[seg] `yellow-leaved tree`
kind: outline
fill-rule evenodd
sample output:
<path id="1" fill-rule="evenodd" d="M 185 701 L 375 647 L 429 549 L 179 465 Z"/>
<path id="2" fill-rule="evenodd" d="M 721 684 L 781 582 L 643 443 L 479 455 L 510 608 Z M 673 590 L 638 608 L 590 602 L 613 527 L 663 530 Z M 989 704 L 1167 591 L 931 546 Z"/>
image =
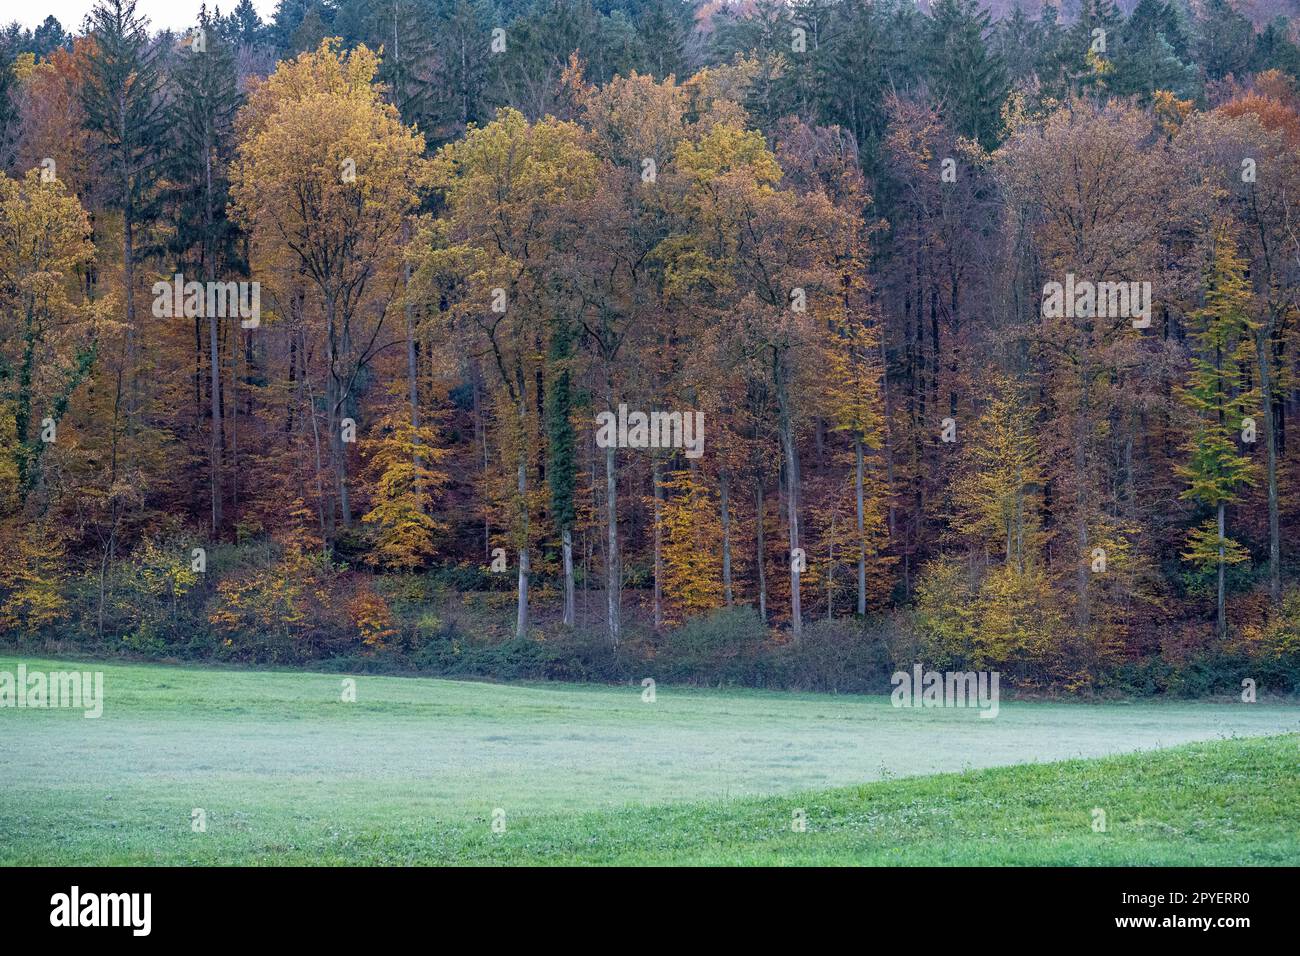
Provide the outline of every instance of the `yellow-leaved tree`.
<path id="1" fill-rule="evenodd" d="M 312 381 L 323 379 L 324 417 L 321 431 L 326 441 L 334 495 L 317 503 L 328 537 L 338 519 L 346 529 L 353 519 L 348 474 L 349 433 L 342 424 L 353 415 L 365 373 L 384 343 L 382 331 L 401 295 L 402 238 L 430 173 L 420 132 L 403 124 L 395 107 L 383 99 L 383 88 L 375 82 L 380 57 L 363 45 L 343 53 L 338 38 L 326 38 L 316 50 L 282 62 L 267 80 L 255 83 L 238 118 L 240 144 L 231 172 L 232 213 L 252 239 L 251 265 L 276 313 L 319 359 L 307 372 Z"/>
<path id="2" fill-rule="evenodd" d="M 676 618 L 675 611 L 689 616 L 723 606 L 722 558 L 721 549 L 722 531 L 718 509 L 702 477 L 688 470 L 668 472 L 661 483 L 666 496 L 661 515 L 663 535 L 664 586 L 668 596 L 669 620 Z"/>
<path id="3" fill-rule="evenodd" d="M 33 169 L 18 181 L 0 173 L 0 316 L 0 457 L 0 630 L 39 631 L 66 616 L 66 602 L 60 588 L 65 576 L 63 562 L 66 533 L 52 514 L 44 480 L 48 456 L 70 457 L 76 444 L 65 434 L 61 445 L 55 439 L 75 393 L 92 373 L 97 353 L 100 319 L 109 302 L 86 302 L 80 277 L 95 255 L 88 216 L 77 199 L 59 179 L 45 180 Z"/>
<path id="4" fill-rule="evenodd" d="M 979 549 L 1001 549 L 1006 564 L 1022 572 L 1037 562 L 1043 543 L 1039 519 L 1043 478 L 1039 466 L 1041 458 L 1035 431 L 1036 409 L 1027 400 L 1021 388 L 1007 378 L 994 383 L 993 398 L 974 425 L 963 450 L 961 470 L 951 485 L 954 530 Z"/>
<path id="5" fill-rule="evenodd" d="M 447 486 L 450 478 L 436 466 L 448 455 L 446 449 L 437 447 L 437 430 L 428 424 L 415 426 L 404 410 L 395 410 L 385 415 L 378 423 L 374 436 L 366 442 L 370 450 L 370 467 L 375 476 L 371 507 L 363 516 L 362 521 L 374 527 L 376 535 L 375 545 L 366 556 L 366 561 L 373 565 L 411 570 L 419 566 L 435 552 L 435 538 L 446 526 L 432 516 L 432 498 Z"/>
<path id="6" fill-rule="evenodd" d="M 1035 431 L 1037 411 L 1021 387 L 1007 377 L 994 381 L 989 402 L 972 427 L 962 454 L 960 469 L 950 486 L 953 531 L 968 544 L 968 567 L 950 560 L 933 564 L 917 594 L 922 621 L 947 660 L 979 667 L 1012 667 L 1022 679 L 1042 678 L 1056 653 L 1063 636 L 1063 621 L 1042 556 L 1044 540 L 1040 521 L 1043 479 L 1039 469 L 1040 453 Z"/>
<path id="7" fill-rule="evenodd" d="M 493 523 L 510 527 L 518 558 L 516 637 L 528 636 L 532 551 L 529 545 L 537 533 L 533 517 L 546 497 L 535 476 L 541 456 L 537 390 L 544 375 L 547 329 L 561 307 L 555 287 L 560 262 L 584 229 L 590 212 L 584 206 L 599 183 L 600 161 L 588 147 L 589 135 L 574 123 L 548 118 L 532 124 L 519 111 L 503 107 L 492 122 L 481 128 L 471 127 L 464 138 L 441 149 L 433 162 L 433 182 L 445 198 L 446 214 L 419 235 L 421 256 L 415 282 L 430 306 L 446 309 L 456 332 L 464 335 L 481 361 L 484 378 L 490 385 L 502 462 L 513 479 L 512 507 L 506 520 Z"/>
<path id="8" fill-rule="evenodd" d="M 49 437 L 67 411 L 73 392 L 87 379 L 95 360 L 98 342 L 97 309 L 81 295 L 79 277 L 94 255 L 89 219 L 77 198 L 58 180 L 42 181 L 39 170 L 30 170 L 21 181 L 0 175 L 0 311 L 7 319 L 0 326 L 0 361 L 7 372 L 0 379 L 0 407 L 5 413 L 0 425 L 10 423 L 11 433 L 3 435 L 4 473 L 12 477 L 0 491 L 5 509 L 19 508 L 40 482 L 42 458 L 55 442 Z"/>

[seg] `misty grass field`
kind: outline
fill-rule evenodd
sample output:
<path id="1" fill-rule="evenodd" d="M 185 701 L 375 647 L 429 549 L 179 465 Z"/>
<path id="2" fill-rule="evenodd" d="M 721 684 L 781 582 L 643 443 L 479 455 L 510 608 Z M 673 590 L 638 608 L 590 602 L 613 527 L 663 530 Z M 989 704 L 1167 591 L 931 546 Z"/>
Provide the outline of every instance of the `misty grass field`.
<path id="1" fill-rule="evenodd" d="M 1300 864 L 1300 707 L 1293 702 L 1089 703 L 1003 702 L 997 719 L 980 719 L 976 710 L 893 708 L 888 698 L 658 687 L 654 703 L 643 702 L 641 686 L 506 685 L 398 677 L 356 676 L 356 702 L 342 701 L 342 675 L 141 665 L 84 664 L 105 673 L 105 713 L 95 720 L 73 710 L 0 709 L 0 864 L 436 864 L 441 863 Z M 74 663 L 23 659 L 29 669 L 66 670 Z M 1092 829 L 1094 807 L 1106 810 L 1106 833 Z M 194 810 L 204 811 L 207 832 L 193 832 Z M 15 670 L 20 659 L 0 656 L 0 670 Z"/>

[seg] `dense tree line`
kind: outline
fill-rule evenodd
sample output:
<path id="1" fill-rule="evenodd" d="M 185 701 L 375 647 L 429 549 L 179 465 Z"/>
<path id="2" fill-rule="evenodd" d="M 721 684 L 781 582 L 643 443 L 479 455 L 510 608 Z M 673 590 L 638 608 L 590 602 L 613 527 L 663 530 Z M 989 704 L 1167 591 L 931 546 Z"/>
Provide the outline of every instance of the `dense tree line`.
<path id="1" fill-rule="evenodd" d="M 73 34 L 56 22 L 0 32 L 0 384 L 0 627 L 13 639 L 67 638 L 158 653 L 196 651 L 260 660 L 415 646 L 471 607 L 474 637 L 535 641 L 582 631 L 608 648 L 653 648 L 659 637 L 750 614 L 762 642 L 796 648 L 837 621 L 896 658 L 1005 669 L 1022 682 L 1085 690 L 1121 666 L 1218 654 L 1292 670 L 1300 657 L 1300 593 L 1285 528 L 1295 527 L 1300 249 L 1300 23 L 1253 23 L 1227 1 L 1140 0 L 1126 17 L 1108 0 L 991 13 L 971 0 L 817 0 L 706 6 L 684 1 L 284 0 L 266 24 L 247 0 L 180 35 L 152 32 L 128 0 L 102 0 Z"/>

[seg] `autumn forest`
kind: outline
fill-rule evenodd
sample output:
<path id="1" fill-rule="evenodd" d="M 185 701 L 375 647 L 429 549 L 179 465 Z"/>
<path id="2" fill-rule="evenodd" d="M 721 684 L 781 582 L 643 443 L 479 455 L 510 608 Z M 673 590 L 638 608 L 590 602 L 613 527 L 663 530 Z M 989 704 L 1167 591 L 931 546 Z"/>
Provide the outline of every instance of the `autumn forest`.
<path id="1" fill-rule="evenodd" d="M 155 30 L 129 0 L 99 0 L 82 24 L 0 28 L 0 643 L 110 655 L 591 680 L 668 679 L 836 690 L 873 689 L 898 665 L 1000 670 L 1011 686 L 1051 693 L 1205 694 L 1239 687 L 1244 676 L 1294 690 L 1300 669 L 1300 424 L 1300 16 L 1265 19 L 1226 0 L 1083 0 L 991 10 L 971 0 L 758 0 L 283 0 L 265 23 L 249 3 L 204 12 L 188 33 Z"/>

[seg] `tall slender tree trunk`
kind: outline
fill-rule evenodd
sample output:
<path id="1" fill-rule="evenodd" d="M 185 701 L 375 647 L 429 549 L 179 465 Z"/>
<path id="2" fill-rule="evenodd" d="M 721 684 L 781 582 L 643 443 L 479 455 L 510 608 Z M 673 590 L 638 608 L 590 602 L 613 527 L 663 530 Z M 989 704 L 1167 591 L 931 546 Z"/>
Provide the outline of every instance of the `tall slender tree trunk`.
<path id="1" fill-rule="evenodd" d="M 210 454 L 211 516 L 211 526 L 214 537 L 219 534 L 222 522 L 222 475 L 223 439 L 219 338 L 217 317 L 213 314 L 209 319 L 209 341 L 211 385 L 211 431 Z"/>
<path id="2" fill-rule="evenodd" d="M 799 470 L 789 398 L 784 376 L 778 367 L 778 399 L 780 406 L 781 425 L 786 471 L 786 494 L 790 552 L 789 561 L 791 589 L 791 624 L 794 641 L 798 643 L 802 634 L 802 621 L 800 588 L 801 572 L 796 557 L 800 541 L 798 508 L 799 490 Z"/>
<path id="3" fill-rule="evenodd" d="M 832 620 L 834 615 L 833 608 L 834 582 L 834 542 L 833 544 L 834 525 L 832 521 L 831 531 L 832 537 L 828 547 L 828 557 L 826 591 L 827 599 L 827 620 Z"/>
<path id="4" fill-rule="evenodd" d="M 126 424 L 127 435 L 134 435 L 136 426 L 138 378 L 136 374 L 137 356 L 137 336 L 134 289 L 135 262 L 133 228 L 133 209 L 129 199 L 123 210 L 123 263 L 125 303 L 127 325 L 126 334 L 126 373 L 128 377 L 127 390 L 128 394 Z M 128 446 L 128 462 L 131 454 Z"/>
<path id="5" fill-rule="evenodd" d="M 315 485 L 320 526 L 323 541 L 329 541 L 332 536 L 333 524 L 333 510 L 331 505 L 328 510 L 323 480 L 323 467 L 318 418 L 315 408 L 314 392 L 309 378 L 304 374 L 303 380 L 307 391 L 309 418 L 311 424 L 315 462 Z"/>
<path id="6" fill-rule="evenodd" d="M 1221 640 L 1227 637 L 1227 630 L 1225 600 L 1225 573 L 1226 569 L 1225 554 L 1225 518 L 1226 504 L 1221 501 L 1217 507 L 1218 553 L 1217 610 L 1218 633 Z"/>
<path id="7" fill-rule="evenodd" d="M 618 541 L 617 488 L 617 443 L 612 441 L 605 450 L 607 546 L 606 552 L 607 631 L 612 644 L 617 647 L 621 629 L 621 571 Z M 606 408 L 617 415 L 617 410 L 614 401 L 612 370 L 607 367 L 605 385 Z"/>
<path id="8" fill-rule="evenodd" d="M 663 491 L 660 476 L 661 462 L 656 455 L 652 460 L 651 478 L 653 487 L 654 561 L 654 595 L 653 600 L 654 626 L 657 631 L 663 627 L 662 579 L 663 575 L 662 528 Z"/>
<path id="9" fill-rule="evenodd" d="M 767 594 L 765 572 L 765 508 L 764 491 L 761 478 L 756 481 L 755 487 L 756 525 L 756 561 L 758 581 L 759 601 L 759 613 L 763 622 L 767 623 Z"/>
<path id="10" fill-rule="evenodd" d="M 517 617 L 515 633 L 518 639 L 525 639 L 528 633 L 530 558 L 529 548 L 526 541 L 519 547 L 519 563 L 517 587 Z M 518 487 L 521 498 L 527 494 L 526 463 L 521 460 L 519 466 Z M 527 534 L 527 522 L 525 518 L 525 538 Z"/>
<path id="11" fill-rule="evenodd" d="M 1089 407 L 1088 390 L 1085 384 L 1083 401 L 1078 413 L 1079 421 L 1074 452 L 1076 492 L 1076 530 L 1080 551 L 1076 563 L 1076 596 L 1077 600 L 1076 619 L 1080 634 L 1086 634 L 1090 627 L 1090 604 L 1088 590 L 1089 561 L 1088 504 L 1086 486 L 1089 479 L 1087 470 L 1088 460 L 1086 441 Z"/>
<path id="12" fill-rule="evenodd" d="M 33 297 L 28 296 L 25 317 L 23 354 L 20 366 L 14 416 L 15 425 L 14 434 L 20 448 L 17 458 L 18 488 L 21 503 L 25 503 L 31 486 L 30 478 L 40 452 L 39 444 L 28 439 L 33 396 L 33 375 L 35 364 L 35 351 L 37 338 L 35 309 Z"/>
<path id="13" fill-rule="evenodd" d="M 345 454 L 341 431 L 341 418 L 338 414 L 338 396 L 337 384 L 331 380 L 328 399 L 330 410 L 328 428 L 328 443 L 336 504 L 329 509 L 329 519 L 330 537 L 333 538 L 337 527 L 348 527 L 350 519 L 346 516 L 347 506 L 345 499 L 346 482 L 344 478 L 342 460 Z"/>
<path id="14" fill-rule="evenodd" d="M 194 369 L 192 377 L 194 410 L 196 420 L 202 415 L 202 397 L 201 393 L 204 377 L 202 367 L 204 359 L 203 331 L 201 319 L 197 314 L 194 318 Z"/>
<path id="15" fill-rule="evenodd" d="M 346 443 L 342 441 L 341 433 L 337 431 L 335 436 L 338 452 L 336 477 L 340 519 L 343 529 L 351 528 L 351 518 L 350 497 L 348 479 Z"/>
<path id="16" fill-rule="evenodd" d="M 866 612 L 866 550 L 864 484 L 864 459 L 861 434 L 855 434 L 855 462 L 856 468 L 855 479 L 856 517 L 859 545 L 857 589 L 858 593 L 857 608 L 858 615 L 863 616 Z"/>
<path id="17" fill-rule="evenodd" d="M 411 423 L 415 433 L 412 437 L 412 462 L 415 470 L 414 487 L 418 508 L 421 514 L 426 512 L 422 483 L 419 476 L 423 469 L 423 458 L 421 452 L 421 442 L 418 432 L 421 425 L 418 379 L 418 351 L 415 335 L 414 306 L 408 299 L 404 309 L 407 338 L 406 344 L 408 399 Z M 412 271 L 410 263 L 406 263 L 404 269 L 404 286 L 409 287 Z"/>
<path id="18" fill-rule="evenodd" d="M 327 337 L 326 400 L 326 432 L 330 471 L 334 480 L 336 498 L 341 492 L 340 472 L 338 462 L 341 455 L 341 424 L 338 417 L 340 403 L 337 372 L 338 352 L 335 306 L 331 295 L 326 302 Z M 337 518 L 337 504 L 333 502 L 327 510 L 327 531 L 331 544 L 334 537 Z"/>
<path id="19" fill-rule="evenodd" d="M 483 413 L 481 409 L 480 390 L 480 383 L 476 372 L 473 372 L 473 402 L 476 437 L 480 446 L 482 462 L 481 477 L 485 480 L 490 468 L 490 458 L 487 437 L 487 429 L 483 420 Z M 483 508 L 483 526 L 485 553 L 486 559 L 490 561 L 492 556 L 490 514 L 489 509 Z"/>
<path id="20" fill-rule="evenodd" d="M 229 348 L 232 356 L 230 381 L 227 387 L 222 390 L 223 398 L 229 397 L 222 406 L 226 409 L 223 422 L 228 424 L 229 439 L 228 444 L 232 478 L 230 482 L 230 503 L 233 517 L 238 520 L 240 497 L 239 468 L 240 468 L 238 418 L 239 414 L 238 401 L 239 348 L 237 327 L 228 322 L 224 328 L 231 343 Z"/>
<path id="21" fill-rule="evenodd" d="M 222 408 L 221 355 L 218 319 L 214 314 L 208 317 L 208 336 L 209 342 L 211 429 L 210 446 L 211 529 L 214 537 L 219 534 L 223 519 L 222 464 L 224 453 Z M 211 265 L 209 271 L 209 281 L 213 279 Z"/>
<path id="22" fill-rule="evenodd" d="M 731 525 L 729 501 L 730 472 L 724 468 L 720 476 L 720 505 L 721 513 L 723 560 L 723 580 L 725 605 L 731 607 L 734 603 L 732 576 Z"/>
<path id="23" fill-rule="evenodd" d="M 617 475 L 616 446 L 612 444 L 605 450 L 606 466 L 607 574 L 607 627 L 610 640 L 616 647 L 619 641 L 621 622 L 621 576 L 617 522 Z"/>
<path id="24" fill-rule="evenodd" d="M 888 496 L 887 523 L 890 542 L 892 545 L 896 527 L 896 501 L 893 493 L 894 484 L 893 422 L 886 336 L 882 331 L 880 338 L 881 382 L 880 386 L 884 413 L 884 443 L 886 473 L 885 477 Z"/>
<path id="25" fill-rule="evenodd" d="M 562 533 L 562 548 L 564 583 L 564 599 L 563 624 L 568 627 L 573 627 L 576 619 L 576 610 L 574 576 L 573 569 L 573 549 L 572 530 L 566 526 Z"/>
<path id="26" fill-rule="evenodd" d="M 1271 600 L 1276 606 L 1281 600 L 1280 565 L 1280 526 L 1278 493 L 1277 460 L 1279 449 L 1285 445 L 1284 435 L 1279 436 L 1279 424 L 1284 422 L 1285 406 L 1279 395 L 1275 405 L 1273 369 L 1283 343 L 1279 341 L 1275 350 L 1274 339 L 1280 314 L 1286 306 L 1279 307 L 1270 302 L 1266 312 L 1266 318 L 1256 330 L 1256 347 L 1259 369 L 1266 454 L 1266 483 L 1269 532 L 1269 591 Z M 1264 268 L 1262 277 L 1265 288 L 1275 288 L 1272 258 L 1268 236 L 1256 204 L 1257 198 L 1253 185 L 1250 190 L 1251 205 L 1261 241 Z M 1300 254 L 1295 258 L 1300 265 Z M 1283 367 L 1279 361 L 1276 367 Z"/>
<path id="27" fill-rule="evenodd" d="M 519 377 L 518 413 L 520 434 L 518 451 L 517 488 L 522 510 L 522 534 L 519 550 L 519 568 L 518 572 L 516 637 L 521 640 L 527 638 L 529 613 L 530 550 L 529 545 L 530 517 L 527 498 L 528 490 L 526 445 L 527 441 L 527 403 L 526 378 L 522 373 Z"/>
<path id="28" fill-rule="evenodd" d="M 286 403 L 286 413 L 284 431 L 286 436 L 292 435 L 295 422 L 295 409 L 300 397 L 300 388 L 297 377 L 297 334 L 291 334 L 289 338 L 289 350 L 287 376 L 288 388 L 288 399 Z"/>
<path id="29" fill-rule="evenodd" d="M 222 476 L 223 440 L 218 316 L 209 315 L 209 353 L 211 388 L 211 434 L 210 457 L 211 509 L 212 533 L 214 537 L 219 534 L 222 522 Z M 205 232 L 203 244 L 206 276 L 210 283 L 216 280 L 216 250 L 212 241 L 214 216 L 213 205 L 212 149 L 205 144 L 205 192 L 204 215 Z M 210 127 L 206 132 L 211 139 Z"/>
<path id="30" fill-rule="evenodd" d="M 1262 398 L 1263 435 L 1266 453 L 1266 475 L 1269 536 L 1269 591 L 1271 600 L 1275 605 L 1281 600 L 1280 569 L 1280 526 L 1277 469 L 1277 439 L 1275 423 L 1272 380 L 1271 344 L 1275 315 L 1270 308 L 1268 321 L 1261 324 L 1256 333 L 1256 343 Z"/>

